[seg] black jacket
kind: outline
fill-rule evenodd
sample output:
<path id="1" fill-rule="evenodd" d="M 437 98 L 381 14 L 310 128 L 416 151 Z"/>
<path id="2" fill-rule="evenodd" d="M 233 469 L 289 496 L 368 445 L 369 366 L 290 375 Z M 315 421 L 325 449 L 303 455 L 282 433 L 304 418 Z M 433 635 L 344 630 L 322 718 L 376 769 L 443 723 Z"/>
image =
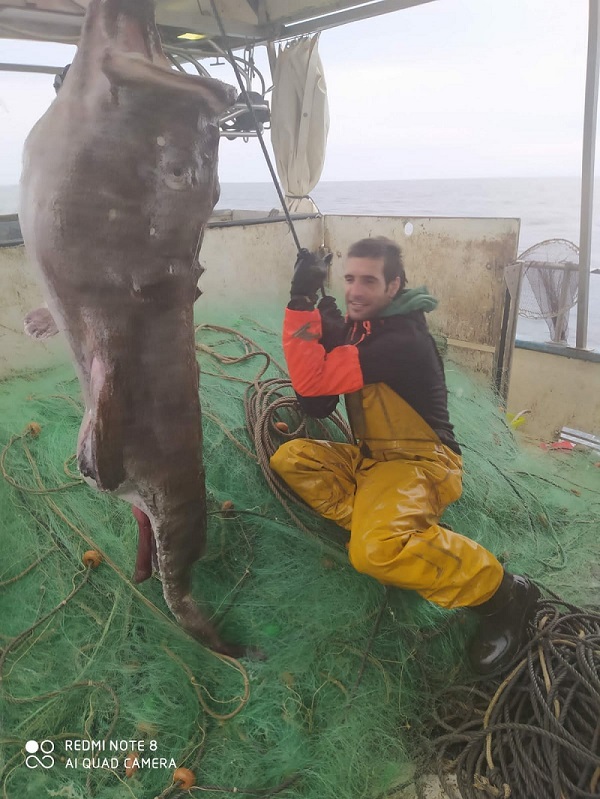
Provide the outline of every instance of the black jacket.
<path id="1" fill-rule="evenodd" d="M 429 332 L 423 311 L 413 311 L 405 314 L 385 316 L 366 322 L 344 322 L 332 298 L 328 297 L 319 304 L 322 330 L 319 342 L 327 353 L 340 346 L 351 345 L 358 351 L 358 364 L 364 385 L 382 382 L 386 384 L 411 406 L 437 434 L 442 442 L 460 455 L 460 448 L 455 438 L 447 407 L 447 391 L 443 363 L 434 340 Z M 300 404 L 309 415 L 320 418 L 329 415 L 336 407 L 340 395 L 303 396 L 297 393 Z"/>

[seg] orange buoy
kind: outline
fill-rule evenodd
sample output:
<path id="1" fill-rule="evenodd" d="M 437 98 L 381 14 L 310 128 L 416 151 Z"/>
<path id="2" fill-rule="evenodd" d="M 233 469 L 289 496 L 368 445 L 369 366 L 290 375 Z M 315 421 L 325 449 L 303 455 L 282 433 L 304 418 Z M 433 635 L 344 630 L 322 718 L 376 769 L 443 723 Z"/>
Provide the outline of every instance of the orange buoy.
<path id="1" fill-rule="evenodd" d="M 98 567 L 102 561 L 102 557 L 101 553 L 96 550 L 88 550 L 83 554 L 82 559 L 83 564 L 87 567 L 94 568 Z"/>
<path id="2" fill-rule="evenodd" d="M 190 769 L 183 767 L 178 767 L 173 774 L 173 782 L 175 783 L 180 782 L 180 789 L 187 790 L 195 785 L 195 774 Z"/>
<path id="3" fill-rule="evenodd" d="M 127 756 L 124 761 L 125 771 L 126 778 L 130 778 L 137 771 L 139 767 L 136 761 L 139 757 L 139 753 L 135 751 L 131 751 Z"/>
<path id="4" fill-rule="evenodd" d="M 282 421 L 279 421 L 275 423 L 275 428 L 281 432 L 286 433 L 290 432 L 289 431 L 289 429 L 288 424 Z"/>
<path id="5" fill-rule="evenodd" d="M 227 500 L 222 503 L 221 508 L 222 515 L 226 518 L 230 518 L 234 516 L 235 510 L 235 506 L 232 500 Z"/>

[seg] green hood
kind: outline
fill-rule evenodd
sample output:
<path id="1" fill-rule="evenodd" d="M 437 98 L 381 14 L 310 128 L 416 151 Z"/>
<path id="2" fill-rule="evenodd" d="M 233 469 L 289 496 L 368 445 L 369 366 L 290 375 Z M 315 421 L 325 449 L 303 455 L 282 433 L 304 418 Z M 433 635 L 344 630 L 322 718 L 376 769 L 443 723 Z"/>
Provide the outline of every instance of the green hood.
<path id="1" fill-rule="evenodd" d="M 426 287 L 423 286 L 408 290 L 405 290 L 392 301 L 377 317 L 382 318 L 399 315 L 404 315 L 416 310 L 421 310 L 428 313 L 437 307 L 438 303 L 437 299 L 430 295 Z"/>

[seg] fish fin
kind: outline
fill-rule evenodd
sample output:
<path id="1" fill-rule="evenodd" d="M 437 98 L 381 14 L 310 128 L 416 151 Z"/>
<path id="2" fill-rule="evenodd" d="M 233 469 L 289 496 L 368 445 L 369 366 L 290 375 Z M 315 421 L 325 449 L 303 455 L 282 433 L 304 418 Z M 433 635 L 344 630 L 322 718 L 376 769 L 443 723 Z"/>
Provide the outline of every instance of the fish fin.
<path id="1" fill-rule="evenodd" d="M 25 316 L 24 323 L 24 330 L 27 335 L 38 340 L 44 340 L 57 334 L 59 331 L 58 327 L 51 313 L 48 308 L 42 306 L 31 311 Z"/>
<path id="2" fill-rule="evenodd" d="M 113 86 L 129 85 L 184 94 L 201 101 L 204 106 L 216 117 L 235 102 L 235 90 L 230 86 L 216 79 L 184 73 L 159 65 L 136 53 L 125 53 L 109 48 L 103 58 L 102 69 Z"/>
<path id="3" fill-rule="evenodd" d="M 79 469 L 84 476 L 93 479 L 100 490 L 114 491 L 125 481 L 125 472 L 123 458 L 123 425 L 120 387 L 114 369 L 107 369 L 99 359 L 94 358 L 91 370 L 90 382 L 94 405 L 91 417 L 87 420 L 80 443 L 78 457 Z"/>

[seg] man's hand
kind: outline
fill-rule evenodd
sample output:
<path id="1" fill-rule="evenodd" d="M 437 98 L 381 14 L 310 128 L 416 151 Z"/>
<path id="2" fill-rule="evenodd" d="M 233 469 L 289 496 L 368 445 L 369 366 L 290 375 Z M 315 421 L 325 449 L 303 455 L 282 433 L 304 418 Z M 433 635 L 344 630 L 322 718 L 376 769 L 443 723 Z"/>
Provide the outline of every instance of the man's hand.
<path id="1" fill-rule="evenodd" d="M 290 293 L 292 298 L 301 296 L 309 298 L 313 305 L 317 299 L 317 292 L 323 289 L 323 285 L 327 275 L 328 265 L 326 260 L 310 252 L 304 248 L 299 251 L 294 270 Z"/>
<path id="2" fill-rule="evenodd" d="M 324 296 L 319 302 L 317 307 L 320 312 L 322 317 L 334 323 L 344 323 L 344 315 L 338 307 L 335 298 L 332 296 Z"/>

